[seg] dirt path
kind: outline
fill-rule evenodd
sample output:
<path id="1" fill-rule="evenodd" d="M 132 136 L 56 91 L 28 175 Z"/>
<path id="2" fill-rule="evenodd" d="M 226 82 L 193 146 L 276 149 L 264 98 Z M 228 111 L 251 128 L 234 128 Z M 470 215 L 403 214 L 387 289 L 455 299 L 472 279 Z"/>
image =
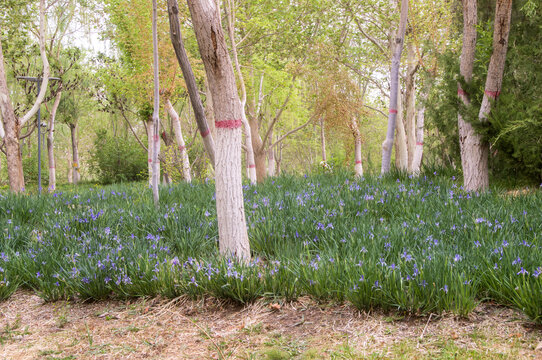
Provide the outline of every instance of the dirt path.
<path id="1" fill-rule="evenodd" d="M 542 329 L 530 323 L 519 313 L 505 308 L 489 305 L 480 305 L 468 319 L 458 319 L 452 316 L 412 318 L 403 318 L 395 314 L 362 314 L 348 306 L 319 305 L 307 299 L 284 305 L 259 303 L 244 307 L 223 304 L 215 300 L 195 301 L 184 299 L 171 300 L 163 299 L 100 302 L 96 303 L 59 302 L 44 304 L 40 298 L 28 291 L 19 291 L 7 301 L 0 303 L 0 359 L 216 359 L 220 358 L 239 359 L 499 359 L 542 359 L 542 340 Z"/>

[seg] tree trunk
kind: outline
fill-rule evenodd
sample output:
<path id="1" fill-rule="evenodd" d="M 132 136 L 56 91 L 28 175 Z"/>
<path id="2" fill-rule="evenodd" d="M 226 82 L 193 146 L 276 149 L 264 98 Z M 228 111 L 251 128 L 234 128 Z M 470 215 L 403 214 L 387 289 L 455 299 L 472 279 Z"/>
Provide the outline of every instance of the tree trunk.
<path id="1" fill-rule="evenodd" d="M 413 162 L 416 145 L 416 138 L 417 134 L 416 129 L 416 81 L 417 61 L 416 54 L 413 42 L 412 41 L 407 44 L 407 57 L 408 61 L 406 83 L 406 93 L 405 91 L 406 99 L 405 101 L 406 105 L 406 119 L 405 124 L 408 158 L 408 172 L 413 174 Z"/>
<path id="2" fill-rule="evenodd" d="M 268 176 L 272 177 L 275 176 L 276 167 L 275 160 L 274 149 L 272 145 L 273 139 L 273 132 L 272 130 L 269 137 L 268 146 L 269 147 L 268 154 Z"/>
<path id="3" fill-rule="evenodd" d="M 4 65 L 4 60 L 1 42 L 0 43 L 0 107 L 5 130 L 4 138 L 6 151 L 6 158 L 10 190 L 14 192 L 19 192 L 24 191 L 24 179 L 22 165 L 22 159 L 19 140 L 20 125 L 19 121 L 14 112 L 10 98 L 10 93 L 7 84 L 7 80 Z"/>
<path id="4" fill-rule="evenodd" d="M 350 125 L 354 137 L 355 149 L 355 167 L 354 165 L 355 173 L 355 178 L 359 178 L 363 177 L 362 156 L 361 151 L 362 143 L 361 134 L 358 125 L 357 119 L 353 116 Z"/>
<path id="5" fill-rule="evenodd" d="M 183 74 L 193 109 L 197 125 L 203 140 L 204 146 L 211 161 L 212 166 L 215 167 L 215 149 L 214 140 L 210 130 L 206 115 L 199 93 L 196 82 L 195 77 L 184 46 L 179 24 L 177 0 L 167 0 L 170 26 L 170 35 L 177 59 Z"/>
<path id="6" fill-rule="evenodd" d="M 241 119 L 244 127 L 246 151 L 247 175 L 252 185 L 258 181 L 256 180 L 263 181 L 263 180 L 258 179 L 256 171 L 257 169 L 255 161 L 255 152 L 253 144 L 251 125 L 247 120 L 245 108 L 246 104 L 246 89 L 237 54 L 237 47 L 235 42 L 234 31 L 235 22 L 234 7 L 229 0 L 225 7 L 228 32 L 231 43 L 234 63 L 241 89 L 241 95 L 240 99 L 241 109 Z M 265 177 L 266 174 L 265 169 L 265 158 L 263 161 L 263 173 L 261 165 L 262 165 L 261 159 L 259 159 L 260 165 L 259 172 Z M 257 155 L 261 158 L 261 153 Z M 260 152 L 258 147 L 255 148 Z"/>
<path id="7" fill-rule="evenodd" d="M 187 0 L 200 52 L 206 71 L 210 89 L 212 93 L 215 119 L 217 149 L 215 170 L 216 176 L 216 199 L 220 254 L 227 256 L 233 256 L 239 260 L 247 262 L 250 258 L 250 248 L 248 238 L 244 208 L 243 198 L 241 168 L 241 136 L 242 116 L 243 110 L 237 92 L 234 73 L 220 21 L 220 15 L 218 7 L 214 0 Z"/>
<path id="8" fill-rule="evenodd" d="M 326 145 L 325 130 L 324 118 L 322 116 L 320 119 L 320 128 L 321 132 L 320 134 L 321 144 L 322 160 L 324 163 L 328 163 L 327 162 Z"/>
<path id="9" fill-rule="evenodd" d="M 426 102 L 428 92 L 424 92 L 422 95 L 422 101 L 418 109 L 417 113 L 416 136 L 416 145 L 414 151 L 412 165 L 412 173 L 418 175 L 420 172 L 422 159 L 423 155 L 424 135 L 424 129 L 425 107 L 425 100 Z"/>
<path id="10" fill-rule="evenodd" d="M 151 118 L 147 120 L 145 124 L 146 126 L 148 142 L 147 142 L 148 164 L 148 176 L 149 188 L 152 188 L 153 170 L 153 140 L 154 134 L 153 123 L 152 118 Z"/>
<path id="11" fill-rule="evenodd" d="M 382 160 L 381 173 L 383 174 L 388 173 L 390 169 L 392 148 L 395 131 L 397 115 L 398 111 L 397 106 L 397 102 L 399 90 L 399 76 L 400 60 L 403 46 L 403 42 L 406 30 L 406 26 L 408 13 L 408 0 L 401 0 L 401 10 L 399 26 L 394 46 L 392 46 L 393 53 L 391 70 L 390 75 L 390 82 L 391 86 L 390 91 L 390 103 L 387 134 L 382 146 Z"/>
<path id="12" fill-rule="evenodd" d="M 182 161 L 183 165 L 183 177 L 186 182 L 191 182 L 190 163 L 187 150 L 185 144 L 181 129 L 179 116 L 173 107 L 169 99 L 165 103 L 164 107 L 169 114 L 172 120 L 173 127 L 176 140 Z"/>
<path id="13" fill-rule="evenodd" d="M 153 124 L 153 138 L 152 161 L 152 188 L 154 205 L 157 207 L 159 204 L 159 196 L 160 170 L 159 171 L 160 164 L 158 155 L 160 151 L 160 124 L 159 113 L 160 109 L 159 100 L 159 71 L 158 52 L 157 29 L 157 0 L 153 0 L 152 27 L 153 53 L 153 80 L 154 85 L 153 104 L 153 112 L 152 116 Z"/>
<path id="14" fill-rule="evenodd" d="M 74 123 L 69 125 L 71 134 L 72 149 L 73 183 L 75 186 L 80 180 L 80 169 L 78 149 L 78 123 Z"/>
<path id="15" fill-rule="evenodd" d="M 408 156 L 407 139 L 405 129 L 402 95 L 400 90 L 397 102 L 396 134 L 395 141 L 395 164 L 397 169 L 401 171 L 407 171 L 408 167 Z"/>
<path id="16" fill-rule="evenodd" d="M 67 172 L 67 180 L 69 184 L 72 184 L 73 182 L 73 171 L 72 160 L 70 155 L 69 152 L 66 152 L 65 154 L 67 158 L 68 167 Z"/>
<path id="17" fill-rule="evenodd" d="M 49 172 L 49 184 L 48 189 L 50 192 L 54 192 L 56 187 L 56 168 L 54 153 L 54 136 L 55 120 L 56 114 L 60 101 L 62 95 L 62 91 L 58 91 L 56 95 L 49 119 L 48 128 L 47 144 Z"/>
<path id="18" fill-rule="evenodd" d="M 468 191 L 473 191 L 488 185 L 488 179 L 479 179 L 478 173 L 480 166 L 480 162 L 484 157 L 480 136 L 476 134 L 472 125 L 464 119 L 460 112 L 458 116 L 459 141 L 464 181 L 464 189 Z M 460 74 L 467 84 L 471 82 L 473 73 L 476 44 L 477 4 L 477 0 L 463 0 L 463 17 L 464 21 L 462 50 L 460 62 Z M 469 107 L 471 103 L 469 95 L 462 88 L 461 83 L 458 83 L 458 95 L 465 107 Z"/>

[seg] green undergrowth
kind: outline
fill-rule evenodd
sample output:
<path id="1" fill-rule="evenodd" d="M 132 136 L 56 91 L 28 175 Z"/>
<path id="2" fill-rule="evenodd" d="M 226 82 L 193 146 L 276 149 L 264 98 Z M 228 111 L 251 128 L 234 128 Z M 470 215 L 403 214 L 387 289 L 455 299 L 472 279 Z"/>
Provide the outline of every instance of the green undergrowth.
<path id="1" fill-rule="evenodd" d="M 307 295 L 322 301 L 350 302 L 360 309 L 381 308 L 416 314 L 448 311 L 467 316 L 480 301 L 490 300 L 519 309 L 535 322 L 542 323 L 542 215 L 542 193 L 538 190 L 513 196 L 499 189 L 482 194 L 465 193 L 456 178 L 446 176 L 396 177 L 355 179 L 345 175 L 323 174 L 305 177 L 282 176 L 256 186 L 244 185 L 245 206 L 252 256 L 250 264 L 240 264 L 218 256 L 218 236 L 213 183 L 183 184 L 160 188 L 160 208 L 153 207 L 151 191 L 143 183 L 75 189 L 40 196 L 2 194 L 0 201 L 0 298 L 5 299 L 19 287 L 33 288 L 44 300 L 121 298 L 160 295 L 170 297 L 188 295 L 192 297 L 211 296 L 246 303 L 263 297 L 286 302 Z"/>

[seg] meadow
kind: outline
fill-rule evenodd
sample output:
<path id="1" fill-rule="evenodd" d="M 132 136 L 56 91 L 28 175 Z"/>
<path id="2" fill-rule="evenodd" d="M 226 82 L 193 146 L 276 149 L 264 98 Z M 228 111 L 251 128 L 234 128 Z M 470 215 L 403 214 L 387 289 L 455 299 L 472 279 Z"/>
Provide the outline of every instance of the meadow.
<path id="1" fill-rule="evenodd" d="M 346 175 L 322 174 L 302 177 L 282 176 L 257 186 L 244 185 L 245 207 L 253 257 L 249 264 L 240 264 L 219 256 L 213 183 L 183 184 L 160 188 L 160 208 L 153 207 L 151 191 L 143 184 L 101 186 L 42 195 L 0 194 L 0 299 L 6 299 L 19 287 L 30 288 L 46 301 L 146 297 L 159 295 L 172 298 L 185 295 L 195 298 L 210 296 L 245 304 L 264 297 L 274 301 L 290 301 L 306 295 L 318 301 L 347 302 L 362 310 L 379 309 L 415 314 L 452 312 L 465 317 L 481 302 L 490 302 L 519 309 L 535 322 L 542 323 L 542 192 L 537 189 L 519 195 L 496 189 L 483 194 L 463 192 L 459 178 L 438 175 L 373 177 L 357 180 Z"/>

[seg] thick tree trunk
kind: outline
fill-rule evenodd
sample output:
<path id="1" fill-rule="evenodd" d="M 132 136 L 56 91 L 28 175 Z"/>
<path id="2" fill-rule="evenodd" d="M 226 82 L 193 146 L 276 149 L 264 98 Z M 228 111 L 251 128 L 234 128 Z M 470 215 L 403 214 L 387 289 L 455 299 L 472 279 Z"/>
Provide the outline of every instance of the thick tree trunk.
<path id="1" fill-rule="evenodd" d="M 47 144 L 49 172 L 49 184 L 48 189 L 50 192 L 54 192 L 56 188 L 56 167 L 54 153 L 54 141 L 55 119 L 57 110 L 61 99 L 62 91 L 58 91 L 56 95 L 49 119 L 48 128 Z"/>
<path id="2" fill-rule="evenodd" d="M 395 141 L 395 164 L 396 168 L 402 171 L 407 171 L 408 167 L 408 154 L 407 139 L 405 129 L 404 117 L 403 106 L 403 99 L 399 90 L 399 94 L 397 102 L 396 134 Z"/>
<path id="3" fill-rule="evenodd" d="M 24 178 L 22 168 L 22 159 L 19 140 L 20 125 L 19 121 L 14 112 L 10 98 L 10 93 L 7 84 L 7 80 L 4 65 L 4 60 L 1 42 L 0 43 L 0 108 L 5 129 L 4 139 L 5 143 L 8 174 L 8 178 L 10 186 L 10 190 L 14 192 L 20 192 L 24 190 Z"/>
<path id="4" fill-rule="evenodd" d="M 413 162 L 416 145 L 416 82 L 417 60 L 416 54 L 413 42 L 412 41 L 407 44 L 407 57 L 408 61 L 406 83 L 406 89 L 405 93 L 406 97 L 405 104 L 406 102 L 406 114 L 405 129 L 407 142 L 408 162 L 408 172 L 413 174 Z"/>
<path id="5" fill-rule="evenodd" d="M 204 146 L 211 161 L 213 168 L 215 163 L 215 149 L 214 140 L 210 130 L 205 111 L 199 93 L 196 82 L 195 77 L 184 46 L 179 24 L 177 0 L 167 0 L 170 26 L 170 35 L 177 59 L 183 74 L 193 109 L 197 125 L 203 140 Z"/>
<path id="6" fill-rule="evenodd" d="M 72 146 L 72 156 L 73 176 L 72 174 L 73 180 L 73 184 L 77 184 L 80 180 L 80 168 L 78 148 L 78 123 L 74 123 L 69 125 L 70 129 Z"/>
<path id="7" fill-rule="evenodd" d="M 322 116 L 320 119 L 320 136 L 321 144 L 322 160 L 324 163 L 328 163 L 327 162 L 326 145 L 325 130 L 324 118 Z"/>
<path id="8" fill-rule="evenodd" d="M 272 147 L 273 136 L 273 132 L 272 130 L 269 137 L 268 146 L 268 176 L 272 177 L 275 176 L 276 166 L 275 161 L 275 157 L 274 153 L 275 153 L 273 145 Z"/>
<path id="9" fill-rule="evenodd" d="M 408 0 L 401 0 L 401 10 L 399 26 L 395 39 L 395 43 L 392 47 L 393 51 L 392 63 L 390 75 L 390 82 L 391 86 L 390 91 L 390 103 L 387 134 L 382 146 L 382 159 L 381 174 L 389 173 L 391 161 L 392 147 L 394 141 L 394 137 L 398 110 L 397 107 L 397 102 L 399 91 L 399 72 L 401 55 L 403 47 L 403 42 L 406 30 L 406 26 L 408 13 Z"/>
<path id="10" fill-rule="evenodd" d="M 226 256 L 234 256 L 239 260 L 246 261 L 250 260 L 250 248 L 248 238 L 244 208 L 241 171 L 241 136 L 242 116 L 243 110 L 237 92 L 234 73 L 220 21 L 220 13 L 217 5 L 214 0 L 187 0 L 197 40 L 212 94 L 215 119 L 217 151 L 216 156 L 216 198 L 220 253 Z"/>
<path id="11" fill-rule="evenodd" d="M 488 157 L 483 152 L 482 141 L 480 137 L 475 131 L 472 125 L 464 119 L 459 112 L 458 117 L 459 140 L 464 181 L 464 189 L 468 191 L 476 190 L 488 186 L 488 178 L 481 179 L 478 174 L 481 164 L 479 162 Z M 460 74 L 466 83 L 470 83 L 472 79 L 476 46 L 477 0 L 463 0 L 463 17 L 464 21 L 462 50 L 460 62 Z M 460 83 L 458 83 L 458 95 L 463 104 L 467 107 L 471 104 L 469 95 L 462 88 Z"/>
<path id="12" fill-rule="evenodd" d="M 185 144 L 181 129 L 179 116 L 173 107 L 169 99 L 165 103 L 164 107 L 171 117 L 175 136 L 182 162 L 183 166 L 183 177 L 186 182 L 191 182 L 190 163 L 187 150 Z"/>

